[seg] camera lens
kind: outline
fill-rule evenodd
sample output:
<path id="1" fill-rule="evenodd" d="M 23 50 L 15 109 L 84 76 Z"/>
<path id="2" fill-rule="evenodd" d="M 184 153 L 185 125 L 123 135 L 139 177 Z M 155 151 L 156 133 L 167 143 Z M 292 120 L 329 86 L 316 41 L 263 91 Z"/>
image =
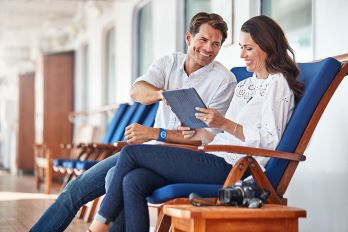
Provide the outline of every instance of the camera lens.
<path id="1" fill-rule="evenodd" d="M 231 205 L 241 205 L 243 202 L 243 191 L 238 187 L 234 188 L 230 188 L 220 189 L 218 194 L 220 203 L 222 204 Z"/>

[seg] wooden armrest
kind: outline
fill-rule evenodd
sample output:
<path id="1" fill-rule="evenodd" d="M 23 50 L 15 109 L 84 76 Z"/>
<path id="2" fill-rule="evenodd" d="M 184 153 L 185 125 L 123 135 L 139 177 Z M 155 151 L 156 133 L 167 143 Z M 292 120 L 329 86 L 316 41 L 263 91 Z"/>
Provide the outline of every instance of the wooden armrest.
<path id="1" fill-rule="evenodd" d="M 116 142 L 112 145 L 118 148 L 120 151 L 124 146 L 128 145 L 128 143 L 123 141 L 120 141 Z"/>
<path id="2" fill-rule="evenodd" d="M 154 145 L 171 146 L 177 147 L 193 150 L 198 150 L 198 146 L 189 145 L 183 144 L 165 143 L 161 143 L 163 144 L 156 144 Z M 107 144 L 108 146 L 112 146 L 114 148 L 121 149 L 125 146 L 129 144 L 128 143 L 123 141 L 120 141 L 116 142 L 112 145 Z"/>
<path id="3" fill-rule="evenodd" d="M 119 141 L 112 144 L 94 144 L 92 145 L 96 148 L 105 149 L 114 149 L 121 150 L 124 146 L 128 145 L 128 143 L 123 141 Z M 183 148 L 193 150 L 198 150 L 198 146 L 197 146 L 182 144 L 166 143 L 162 143 L 164 144 L 155 144 L 157 145 L 170 146 Z"/>
<path id="4" fill-rule="evenodd" d="M 81 143 L 75 144 L 70 143 L 68 144 L 62 144 L 64 143 L 60 144 L 60 147 L 63 149 L 67 149 L 80 148 L 84 147 L 85 144 Z"/>
<path id="5" fill-rule="evenodd" d="M 36 149 L 54 149 L 61 148 L 60 144 L 56 143 L 45 143 L 41 144 L 33 144 L 33 148 Z"/>
<path id="6" fill-rule="evenodd" d="M 264 149 L 260 148 L 246 147 L 241 146 L 223 145 L 208 145 L 206 146 L 201 146 L 197 149 L 207 152 L 223 152 L 236 153 L 254 156 L 259 156 L 268 157 L 279 158 L 288 160 L 299 161 L 303 161 L 307 158 L 304 155 L 293 153 L 284 152 L 280 151 Z"/>
<path id="7" fill-rule="evenodd" d="M 102 149 L 116 149 L 116 147 L 112 144 L 95 143 L 94 143 L 92 144 L 91 144 L 93 148 Z"/>

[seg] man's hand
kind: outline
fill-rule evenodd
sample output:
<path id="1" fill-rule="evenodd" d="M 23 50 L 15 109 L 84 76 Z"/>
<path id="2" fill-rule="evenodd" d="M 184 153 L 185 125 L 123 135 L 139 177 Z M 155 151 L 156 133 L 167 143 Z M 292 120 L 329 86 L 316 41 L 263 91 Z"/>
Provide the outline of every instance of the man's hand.
<path id="1" fill-rule="evenodd" d="M 153 128 L 144 126 L 137 123 L 133 123 L 132 125 L 127 126 L 125 130 L 125 134 L 126 142 L 129 144 L 140 144 L 149 141 L 154 140 L 158 140 L 159 130 L 158 128 Z"/>

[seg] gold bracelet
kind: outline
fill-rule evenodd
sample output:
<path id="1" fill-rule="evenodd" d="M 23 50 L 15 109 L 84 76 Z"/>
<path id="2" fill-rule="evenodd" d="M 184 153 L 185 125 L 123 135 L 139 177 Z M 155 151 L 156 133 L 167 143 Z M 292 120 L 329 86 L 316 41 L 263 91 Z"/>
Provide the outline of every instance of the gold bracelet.
<path id="1" fill-rule="evenodd" d="M 235 127 L 234 128 L 233 133 L 235 136 L 237 128 L 239 125 L 238 123 L 237 123 L 235 123 Z"/>

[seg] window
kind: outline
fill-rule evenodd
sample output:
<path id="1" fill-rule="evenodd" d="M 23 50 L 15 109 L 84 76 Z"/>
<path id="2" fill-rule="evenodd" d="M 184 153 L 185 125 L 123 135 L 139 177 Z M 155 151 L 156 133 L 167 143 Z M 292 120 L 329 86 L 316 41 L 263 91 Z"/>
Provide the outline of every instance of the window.
<path id="1" fill-rule="evenodd" d="M 137 77 L 145 73 L 146 69 L 151 63 L 153 59 L 153 39 L 152 16 L 152 2 L 149 2 L 141 8 L 138 12 L 137 23 L 137 52 L 138 50 L 137 59 L 137 69 L 136 73 Z"/>
<path id="2" fill-rule="evenodd" d="M 185 3 L 185 7 L 184 12 L 185 10 L 185 17 L 184 15 L 185 21 L 185 23 L 184 28 L 185 32 L 189 30 L 189 27 L 188 29 L 192 17 L 196 14 L 200 12 L 208 12 L 208 14 L 211 10 L 211 0 L 186 0 Z M 187 47 L 186 42 L 184 40 L 184 50 L 186 53 Z"/>
<path id="3" fill-rule="evenodd" d="M 91 97 L 90 88 L 90 81 L 91 83 L 89 72 L 89 48 L 88 44 L 82 46 L 82 72 L 83 92 L 83 96 L 82 103 L 83 109 L 88 109 L 90 106 L 90 95 Z"/>
<path id="4" fill-rule="evenodd" d="M 283 29 L 287 37 L 291 47 L 294 49 L 297 61 L 304 61 L 313 58 L 313 48 L 312 33 L 313 29 L 312 24 L 312 0 L 284 0 L 280 1 L 272 0 L 261 0 L 261 14 L 268 16 L 274 19 Z"/>
<path id="5" fill-rule="evenodd" d="M 116 91 L 115 93 L 116 85 L 115 63 L 115 29 L 113 28 L 107 32 L 106 37 L 105 54 L 106 58 L 105 69 L 105 73 L 106 77 L 104 90 L 103 93 L 105 93 L 104 100 L 106 105 L 107 104 L 112 104 L 116 102 Z"/>

